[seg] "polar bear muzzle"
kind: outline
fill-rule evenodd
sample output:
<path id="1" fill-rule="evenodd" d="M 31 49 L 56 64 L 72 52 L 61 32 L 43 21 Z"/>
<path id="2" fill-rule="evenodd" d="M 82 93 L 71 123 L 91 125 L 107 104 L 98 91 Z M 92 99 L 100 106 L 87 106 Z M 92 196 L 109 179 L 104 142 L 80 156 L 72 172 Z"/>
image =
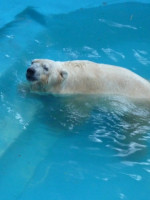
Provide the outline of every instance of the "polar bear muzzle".
<path id="1" fill-rule="evenodd" d="M 36 75 L 35 77 L 36 71 L 34 68 L 30 67 L 31 68 L 28 68 L 26 73 L 26 77 L 28 81 L 36 81 L 37 79 Z"/>

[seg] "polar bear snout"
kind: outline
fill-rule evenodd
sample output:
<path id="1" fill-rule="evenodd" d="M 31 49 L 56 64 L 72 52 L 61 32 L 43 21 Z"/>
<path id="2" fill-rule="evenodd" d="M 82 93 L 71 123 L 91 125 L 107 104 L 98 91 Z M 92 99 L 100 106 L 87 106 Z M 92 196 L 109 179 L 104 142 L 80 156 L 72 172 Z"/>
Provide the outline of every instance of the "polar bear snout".
<path id="1" fill-rule="evenodd" d="M 35 75 L 36 74 L 36 70 L 32 67 L 31 67 L 29 68 L 28 68 L 26 73 L 26 77 L 28 81 L 36 81 L 37 79 Z"/>
<path id="2" fill-rule="evenodd" d="M 27 74 L 32 75 L 34 75 L 35 71 L 35 69 L 31 67 L 32 68 L 28 68 L 27 70 Z"/>

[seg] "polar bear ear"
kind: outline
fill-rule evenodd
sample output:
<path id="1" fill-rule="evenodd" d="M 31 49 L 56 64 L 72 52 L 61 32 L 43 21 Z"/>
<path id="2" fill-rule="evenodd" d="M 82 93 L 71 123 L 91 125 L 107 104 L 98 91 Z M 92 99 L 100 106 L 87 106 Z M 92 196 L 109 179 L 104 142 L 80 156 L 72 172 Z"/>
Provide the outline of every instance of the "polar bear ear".
<path id="1" fill-rule="evenodd" d="M 39 62 L 39 59 L 35 59 L 31 61 L 31 64 L 35 64 L 33 63 Z"/>
<path id="2" fill-rule="evenodd" d="M 65 70 L 61 70 L 63 71 L 60 71 L 60 75 L 63 79 L 64 80 L 67 78 L 68 74 Z"/>

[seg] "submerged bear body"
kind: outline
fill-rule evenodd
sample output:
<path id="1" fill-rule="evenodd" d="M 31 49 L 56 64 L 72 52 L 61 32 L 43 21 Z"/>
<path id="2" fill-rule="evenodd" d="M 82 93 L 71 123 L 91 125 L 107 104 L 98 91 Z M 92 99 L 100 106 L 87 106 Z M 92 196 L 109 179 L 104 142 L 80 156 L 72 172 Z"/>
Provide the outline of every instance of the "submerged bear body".
<path id="1" fill-rule="evenodd" d="M 106 94 L 121 95 L 133 98 L 150 98 L 150 83 L 146 80 L 133 72 L 127 69 L 120 67 L 109 65 L 104 64 L 100 64 L 89 61 L 80 61 L 56 62 L 51 60 L 45 59 L 36 59 L 32 61 L 32 65 L 28 68 L 26 76 L 29 81 L 30 81 L 31 85 L 31 89 L 35 92 L 49 93 L 56 94 Z"/>

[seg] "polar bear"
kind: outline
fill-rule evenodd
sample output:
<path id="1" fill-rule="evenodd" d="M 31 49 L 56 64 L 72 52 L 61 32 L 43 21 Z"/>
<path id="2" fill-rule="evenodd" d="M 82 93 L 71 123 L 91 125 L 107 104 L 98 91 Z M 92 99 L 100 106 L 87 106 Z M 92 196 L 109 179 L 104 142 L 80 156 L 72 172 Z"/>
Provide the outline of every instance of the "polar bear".
<path id="1" fill-rule="evenodd" d="M 27 80 L 30 82 L 31 90 L 35 92 L 41 93 L 62 94 L 100 94 L 105 95 L 109 94 L 118 95 L 134 98 L 143 98 L 150 99 L 150 83 L 146 80 L 133 72 L 127 69 L 121 67 L 104 64 L 95 63 L 90 61 L 79 60 L 62 62 L 45 59 L 36 59 L 32 61 L 31 66 L 27 69 L 26 76 Z"/>

